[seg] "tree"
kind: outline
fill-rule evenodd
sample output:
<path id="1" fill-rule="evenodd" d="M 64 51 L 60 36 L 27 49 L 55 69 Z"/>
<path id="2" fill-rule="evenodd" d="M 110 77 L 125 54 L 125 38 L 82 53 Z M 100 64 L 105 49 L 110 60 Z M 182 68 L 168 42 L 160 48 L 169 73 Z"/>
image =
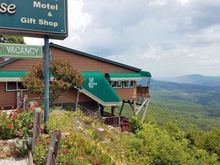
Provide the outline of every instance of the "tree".
<path id="1" fill-rule="evenodd" d="M 0 43 L 11 43 L 24 44 L 25 42 L 24 43 L 24 38 L 18 35 L 12 35 L 0 34 Z"/>
<path id="2" fill-rule="evenodd" d="M 50 64 L 50 73 L 51 77 L 50 86 L 50 104 L 53 104 L 55 100 L 59 97 L 62 92 L 72 89 L 72 88 L 81 86 L 84 80 L 82 76 L 78 71 L 73 69 L 69 63 L 57 58 L 53 58 Z M 29 74 L 22 79 L 23 85 L 27 87 L 28 88 L 30 92 L 37 94 L 42 98 L 44 94 L 44 65 L 42 60 L 38 65 L 34 66 L 32 70 L 29 73 Z"/>

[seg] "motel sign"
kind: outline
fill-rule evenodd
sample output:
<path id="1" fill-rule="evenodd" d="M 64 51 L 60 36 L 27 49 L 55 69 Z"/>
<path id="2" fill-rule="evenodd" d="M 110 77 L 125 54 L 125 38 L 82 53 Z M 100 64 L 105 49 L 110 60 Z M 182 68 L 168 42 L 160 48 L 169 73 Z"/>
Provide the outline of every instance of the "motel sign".
<path id="1" fill-rule="evenodd" d="M 62 39 L 66 38 L 68 34 L 67 23 L 67 0 L 0 0 L 0 26 L 1 32 L 10 33 L 15 33 L 24 34 L 30 36 L 38 37 L 42 37 L 46 35 L 53 39 Z"/>

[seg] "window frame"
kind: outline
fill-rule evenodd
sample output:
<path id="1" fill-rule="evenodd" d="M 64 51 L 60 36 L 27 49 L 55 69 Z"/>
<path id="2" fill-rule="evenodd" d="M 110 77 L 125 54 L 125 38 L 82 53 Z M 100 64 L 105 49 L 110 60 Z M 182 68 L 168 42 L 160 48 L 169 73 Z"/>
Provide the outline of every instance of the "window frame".
<path id="1" fill-rule="evenodd" d="M 26 88 L 22 89 L 21 87 L 19 90 L 19 83 L 22 83 L 20 82 L 16 82 L 8 81 L 10 82 L 5 82 L 5 91 L 8 92 L 15 92 L 23 90 L 21 91 L 26 91 L 29 89 Z M 16 88 L 17 89 L 8 89 L 8 83 L 17 83 L 15 84 Z"/>
<path id="2" fill-rule="evenodd" d="M 123 88 L 122 81 L 115 81 L 111 81 L 111 87 L 114 88 Z M 113 86 L 113 83 L 115 83 L 115 86 Z M 120 82 L 120 86 L 119 87 L 119 82 Z"/>
<path id="3" fill-rule="evenodd" d="M 127 81 L 123 81 L 123 87 L 124 88 L 135 88 L 135 83 L 136 85 L 135 81 L 129 80 Z M 125 86 L 124 84 L 127 83 L 128 83 L 128 86 Z"/>

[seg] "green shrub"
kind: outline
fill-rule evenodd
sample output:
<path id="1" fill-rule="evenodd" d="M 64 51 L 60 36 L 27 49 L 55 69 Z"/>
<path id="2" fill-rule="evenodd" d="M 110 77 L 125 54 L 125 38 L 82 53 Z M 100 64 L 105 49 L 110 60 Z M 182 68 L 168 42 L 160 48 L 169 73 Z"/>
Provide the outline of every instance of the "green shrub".
<path id="1" fill-rule="evenodd" d="M 136 133 L 142 129 L 142 124 L 140 120 L 139 120 L 137 116 L 133 116 L 130 121 L 131 129 L 132 132 L 135 133 Z"/>

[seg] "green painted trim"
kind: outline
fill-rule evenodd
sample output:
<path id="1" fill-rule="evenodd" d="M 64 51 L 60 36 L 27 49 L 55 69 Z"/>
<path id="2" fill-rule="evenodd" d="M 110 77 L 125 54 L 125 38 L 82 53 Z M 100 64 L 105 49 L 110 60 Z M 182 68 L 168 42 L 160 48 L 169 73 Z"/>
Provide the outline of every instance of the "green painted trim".
<path id="1" fill-rule="evenodd" d="M 0 78 L 20 78 L 25 76 L 29 73 L 26 71 L 0 71 Z"/>
<path id="2" fill-rule="evenodd" d="M 140 74 L 142 77 L 152 77 L 151 73 L 147 71 L 141 71 Z"/>
<path id="3" fill-rule="evenodd" d="M 28 72 L 26 71 L 0 71 L 0 82 L 21 82 L 21 78 L 28 74 Z"/>
<path id="4" fill-rule="evenodd" d="M 116 81 L 120 81 L 133 80 L 141 80 L 142 78 L 140 74 L 141 73 L 109 73 L 108 72 L 107 77 L 109 77 L 110 80 Z"/>

